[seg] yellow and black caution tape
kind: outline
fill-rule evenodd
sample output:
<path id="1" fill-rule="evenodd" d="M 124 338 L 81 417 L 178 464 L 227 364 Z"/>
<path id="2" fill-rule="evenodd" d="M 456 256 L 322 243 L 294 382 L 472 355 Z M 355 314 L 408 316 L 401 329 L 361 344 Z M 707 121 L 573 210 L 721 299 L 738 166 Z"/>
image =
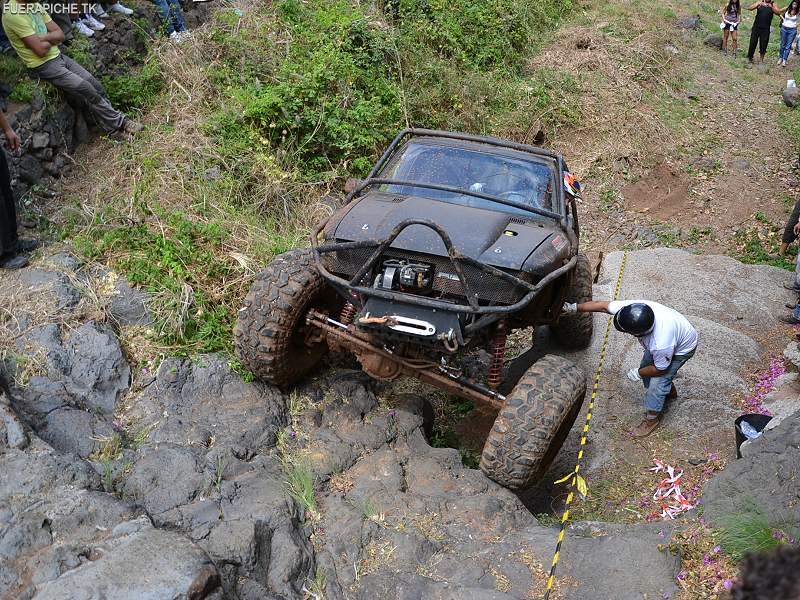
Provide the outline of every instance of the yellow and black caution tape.
<path id="1" fill-rule="evenodd" d="M 561 519 L 557 543 L 550 570 L 544 600 L 549 600 L 555 581 L 555 573 L 560 557 L 561 550 L 570 513 L 571 506 L 576 491 L 585 498 L 588 490 L 585 480 L 580 473 L 584 455 L 584 450 L 587 440 L 602 371 L 614 316 L 609 316 L 600 353 L 598 364 L 594 377 L 594 381 L 585 422 L 581 437 L 576 466 L 569 474 L 554 483 L 563 483 L 569 481 L 571 489 L 566 499 L 564 512 Z M 619 272 L 612 299 L 617 301 L 627 260 L 628 253 L 624 252 L 622 258 Z"/>

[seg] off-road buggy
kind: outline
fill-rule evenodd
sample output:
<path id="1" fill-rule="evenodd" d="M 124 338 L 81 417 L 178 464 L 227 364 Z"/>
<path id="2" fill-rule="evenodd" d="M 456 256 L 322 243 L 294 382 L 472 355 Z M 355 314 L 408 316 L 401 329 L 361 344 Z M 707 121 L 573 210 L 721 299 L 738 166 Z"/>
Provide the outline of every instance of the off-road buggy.
<path id="1" fill-rule="evenodd" d="M 511 330 L 547 324 L 563 348 L 575 349 L 587 346 L 592 336 L 591 314 L 561 315 L 562 303 L 591 300 L 591 270 L 586 257 L 578 253 L 579 230 L 574 196 L 564 190 L 565 166 L 562 157 L 539 148 L 483 137 L 438 131 L 408 129 L 400 132 L 367 176 L 348 194 L 345 205 L 313 230 L 310 249 L 297 249 L 278 256 L 256 279 L 239 315 L 234 341 L 239 358 L 258 377 L 277 386 L 294 384 L 315 367 L 326 352 L 352 352 L 370 376 L 385 381 L 407 375 L 500 411 L 484 445 L 480 466 L 484 473 L 507 488 L 523 489 L 536 481 L 554 459 L 577 415 L 587 388 L 584 371 L 562 357 L 548 354 L 530 367 L 506 397 L 498 392 L 504 369 L 506 339 Z M 455 365 L 460 355 L 484 348 L 492 358 L 482 382 L 465 377 Z"/>

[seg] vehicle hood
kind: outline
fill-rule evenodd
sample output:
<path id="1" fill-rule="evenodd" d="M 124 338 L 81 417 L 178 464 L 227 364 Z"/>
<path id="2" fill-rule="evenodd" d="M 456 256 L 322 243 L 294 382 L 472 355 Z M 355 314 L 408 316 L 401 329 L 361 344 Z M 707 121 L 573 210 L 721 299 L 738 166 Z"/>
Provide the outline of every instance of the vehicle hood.
<path id="1" fill-rule="evenodd" d="M 524 220 L 510 214 L 411 196 L 398 196 L 382 194 L 371 194 L 364 197 L 351 208 L 336 226 L 333 237 L 342 241 L 381 241 L 387 238 L 396 225 L 408 219 L 428 219 L 439 225 L 450 237 L 456 250 L 465 255 L 486 264 L 505 269 L 520 270 L 528 257 L 551 236 L 559 236 L 559 232 L 537 220 Z M 392 248 L 443 256 L 447 256 L 447 250 L 441 238 L 434 230 L 422 225 L 411 225 L 402 231 L 392 244 Z"/>

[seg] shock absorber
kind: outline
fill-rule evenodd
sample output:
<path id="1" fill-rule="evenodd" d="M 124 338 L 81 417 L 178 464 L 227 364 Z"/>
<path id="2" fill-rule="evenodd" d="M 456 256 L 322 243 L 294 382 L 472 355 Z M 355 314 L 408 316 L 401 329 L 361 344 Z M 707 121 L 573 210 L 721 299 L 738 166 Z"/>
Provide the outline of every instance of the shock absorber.
<path id="1" fill-rule="evenodd" d="M 504 365 L 507 335 L 505 323 L 500 321 L 497 326 L 495 336 L 491 342 L 491 362 L 488 370 L 487 383 L 490 388 L 496 389 L 502 381 L 502 373 Z"/>
<path id="2" fill-rule="evenodd" d="M 352 323 L 355 315 L 356 309 L 355 305 L 351 302 L 347 302 L 341 310 L 339 318 L 340 322 L 348 325 Z"/>

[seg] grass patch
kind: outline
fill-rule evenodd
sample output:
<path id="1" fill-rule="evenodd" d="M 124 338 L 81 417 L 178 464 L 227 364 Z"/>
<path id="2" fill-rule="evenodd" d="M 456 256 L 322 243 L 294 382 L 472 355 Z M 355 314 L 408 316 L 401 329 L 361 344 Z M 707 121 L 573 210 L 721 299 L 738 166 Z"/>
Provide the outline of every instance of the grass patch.
<path id="1" fill-rule="evenodd" d="M 736 258 L 745 264 L 763 264 L 793 271 L 795 270 L 795 259 L 797 250 L 794 244 L 788 248 L 786 257 L 778 254 L 780 242 L 780 229 L 770 226 L 765 233 L 763 229 L 751 229 L 737 234 L 738 252 Z"/>
<path id="2" fill-rule="evenodd" d="M 715 533 L 715 538 L 727 555 L 737 562 L 741 560 L 747 553 L 759 553 L 768 551 L 786 543 L 796 543 L 796 537 L 800 532 L 791 520 L 781 520 L 766 514 L 764 510 L 754 503 L 749 503 L 742 511 L 727 516 L 720 519 L 720 527 Z"/>
<path id="3" fill-rule="evenodd" d="M 307 516 L 313 521 L 317 519 L 319 515 L 315 492 L 315 477 L 310 466 L 306 461 L 299 457 L 296 457 L 292 460 L 288 460 L 285 466 L 287 478 L 285 481 L 286 489 L 290 496 L 297 504 L 303 508 Z"/>
<path id="4" fill-rule="evenodd" d="M 103 78 L 103 85 L 111 102 L 117 109 L 122 111 L 141 110 L 154 106 L 165 83 L 158 61 L 150 60 L 137 70 L 132 69 L 124 74 Z"/>
<path id="5" fill-rule="evenodd" d="M 163 346 L 172 348 L 179 354 L 190 350 L 196 352 L 211 352 L 229 349 L 233 315 L 225 301 L 224 293 L 212 292 L 213 282 L 223 280 L 232 273 L 232 263 L 220 256 L 226 234 L 216 223 L 195 222 L 182 212 L 155 207 L 149 211 L 158 224 L 157 229 L 141 223 L 130 227 L 91 230 L 76 236 L 75 243 L 78 250 L 92 259 L 105 258 L 112 267 L 126 274 L 131 283 L 138 285 L 160 298 L 156 329 L 159 343 Z"/>

